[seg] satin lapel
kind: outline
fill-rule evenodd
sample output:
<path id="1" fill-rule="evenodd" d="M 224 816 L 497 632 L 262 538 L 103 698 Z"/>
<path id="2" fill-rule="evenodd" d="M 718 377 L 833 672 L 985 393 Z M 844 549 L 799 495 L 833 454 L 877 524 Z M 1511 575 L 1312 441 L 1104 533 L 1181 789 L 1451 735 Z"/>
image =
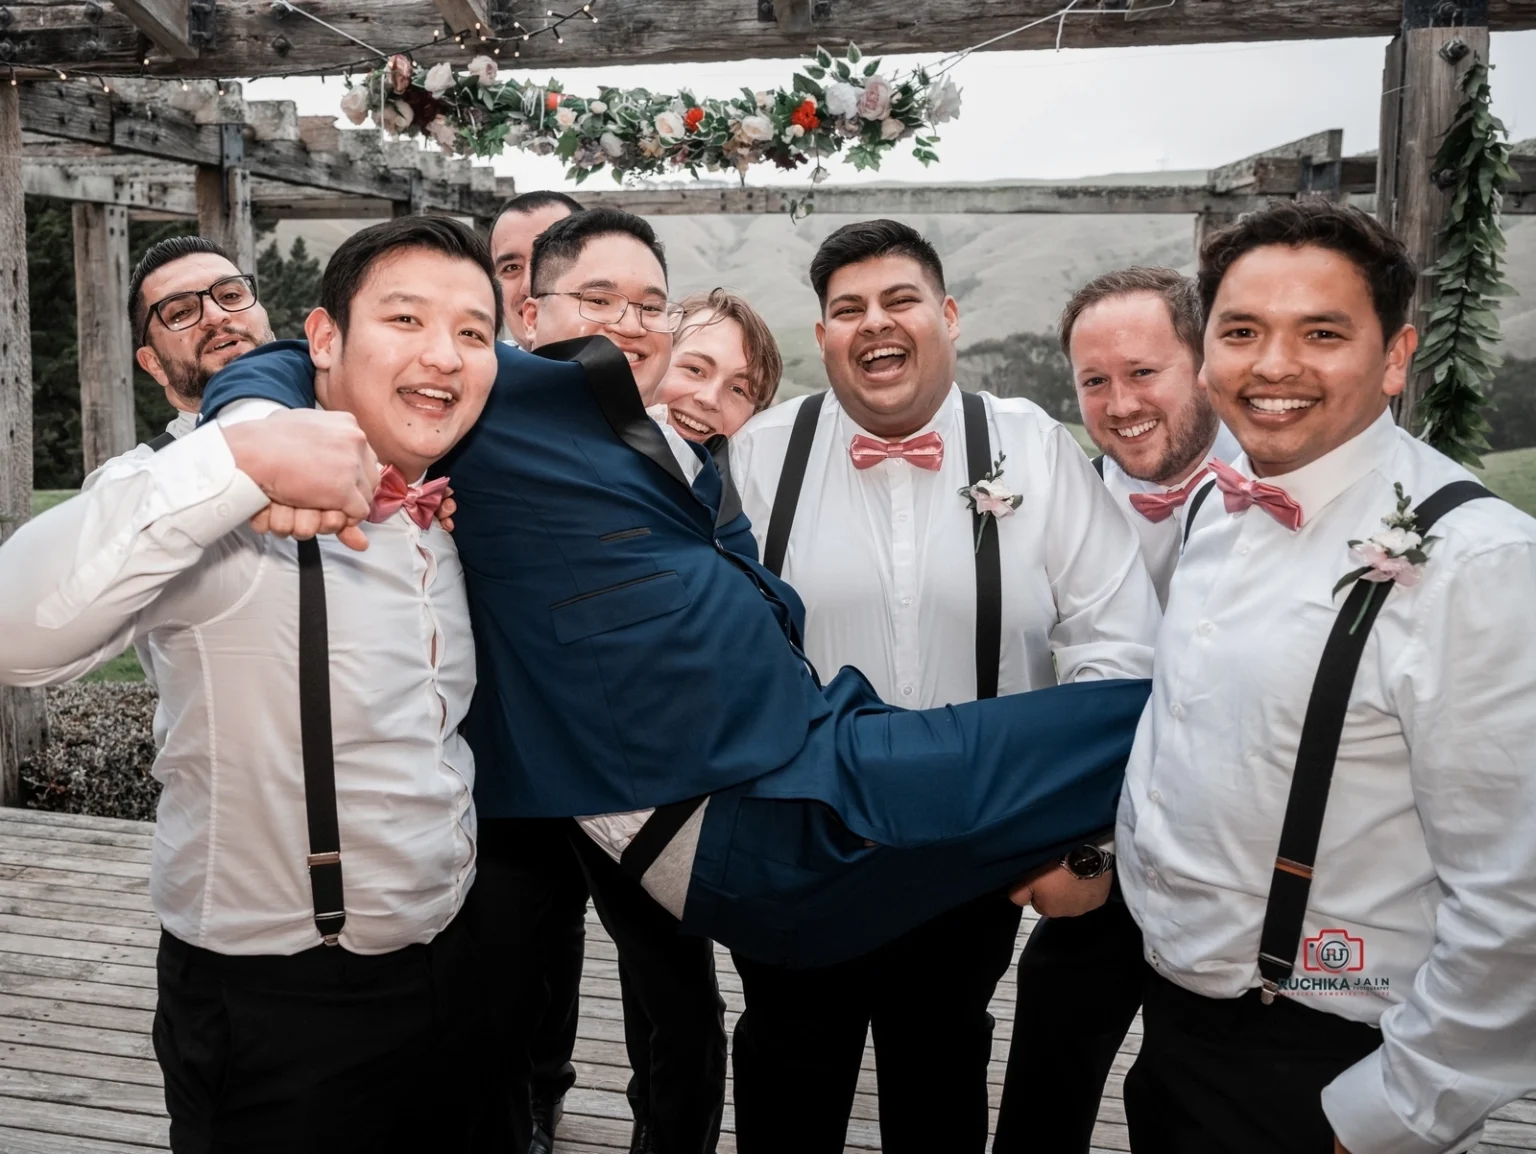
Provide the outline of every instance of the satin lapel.
<path id="1" fill-rule="evenodd" d="M 658 427 L 645 411 L 627 361 L 621 352 L 606 337 L 594 336 L 553 343 L 533 350 L 537 355 L 553 360 L 574 361 L 584 368 L 587 381 L 606 420 L 621 439 L 632 448 L 650 459 L 686 488 L 691 486 Z"/>
<path id="2" fill-rule="evenodd" d="M 728 439 L 722 435 L 717 435 L 709 439 L 706 445 L 720 477 L 722 490 L 716 521 L 716 529 L 728 524 L 743 512 L 742 502 L 732 477 L 729 458 Z"/>

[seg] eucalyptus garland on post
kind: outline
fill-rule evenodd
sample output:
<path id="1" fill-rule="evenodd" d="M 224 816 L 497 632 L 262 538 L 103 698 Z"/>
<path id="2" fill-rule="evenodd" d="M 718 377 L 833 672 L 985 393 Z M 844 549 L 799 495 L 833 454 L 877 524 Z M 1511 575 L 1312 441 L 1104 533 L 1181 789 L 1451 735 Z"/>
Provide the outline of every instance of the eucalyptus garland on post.
<path id="1" fill-rule="evenodd" d="M 1504 189 L 1518 179 L 1510 165 L 1506 127 L 1492 114 L 1488 65 L 1477 60 L 1461 79 L 1464 100 L 1434 159 L 1434 173 L 1444 175 L 1452 196 L 1441 235 L 1443 254 L 1425 273 L 1435 281 L 1425 333 L 1414 367 L 1430 378 L 1416 409 L 1423 440 L 1464 465 L 1479 466 L 1479 453 L 1487 451 L 1484 387 L 1500 364 L 1498 298 L 1514 294 L 1500 268 L 1505 245 L 1500 219 Z"/>
<path id="2" fill-rule="evenodd" d="M 697 99 L 688 91 L 665 95 L 642 89 L 603 88 L 592 98 L 565 93 L 556 79 L 543 83 L 498 80 L 499 61 L 479 55 L 462 72 L 445 62 L 426 69 L 401 53 L 390 57 L 342 98 L 342 112 L 357 125 L 370 116 L 383 130 L 398 135 L 426 135 L 449 154 L 493 156 L 510 147 L 561 158 L 569 164 L 567 175 L 579 182 L 606 166 L 620 183 L 628 177 L 730 170 L 743 176 L 752 164 L 766 161 L 789 170 L 814 160 L 813 183 L 829 175 L 820 161 L 845 150 L 854 168 L 878 168 L 884 155 L 901 141 L 912 140 L 914 155 L 926 165 L 937 160 L 935 127 L 958 116 L 961 93 L 952 81 L 922 71 L 889 80 L 879 74 L 880 59 L 866 61 L 852 44 L 840 57 L 820 48 L 787 88 L 758 92 L 747 89 L 729 99 Z"/>

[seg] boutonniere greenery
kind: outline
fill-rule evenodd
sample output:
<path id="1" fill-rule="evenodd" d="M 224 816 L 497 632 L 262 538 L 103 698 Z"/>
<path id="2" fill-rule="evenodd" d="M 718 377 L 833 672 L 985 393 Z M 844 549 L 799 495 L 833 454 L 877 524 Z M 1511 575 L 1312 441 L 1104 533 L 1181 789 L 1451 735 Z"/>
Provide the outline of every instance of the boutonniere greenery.
<path id="1" fill-rule="evenodd" d="M 959 493 L 966 501 L 968 506 L 980 519 L 975 540 L 975 550 L 978 552 L 989 514 L 993 521 L 1012 515 L 1022 502 L 1022 495 L 1014 494 L 1001 481 L 1006 454 L 1000 454 L 993 464 L 991 471 L 972 484 L 960 489 Z"/>
<path id="2" fill-rule="evenodd" d="M 1394 483 L 1394 490 L 1397 500 L 1395 510 L 1382 518 L 1383 529 L 1362 540 L 1349 540 L 1350 556 L 1360 565 L 1341 578 L 1332 589 L 1333 596 L 1360 579 L 1378 583 L 1391 582 L 1408 587 L 1415 586 L 1419 581 L 1431 547 L 1440 538 L 1421 535 L 1417 530 L 1417 514 L 1410 509 L 1411 498 L 1405 494 L 1401 483 Z"/>

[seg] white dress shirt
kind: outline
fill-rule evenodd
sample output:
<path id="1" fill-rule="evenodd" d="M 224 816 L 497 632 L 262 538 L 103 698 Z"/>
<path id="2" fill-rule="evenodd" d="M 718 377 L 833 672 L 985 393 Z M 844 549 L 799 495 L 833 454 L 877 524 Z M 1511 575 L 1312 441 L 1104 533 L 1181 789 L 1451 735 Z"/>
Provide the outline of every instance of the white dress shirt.
<path id="1" fill-rule="evenodd" d="M 1306 967 L 1305 946 L 1288 996 L 1320 1010 L 1381 1027 L 1384 1044 L 1325 1089 L 1322 1106 L 1351 1154 L 1429 1154 L 1469 1144 L 1487 1113 L 1536 1086 L 1536 522 L 1505 502 L 1483 499 L 1464 505 L 1441 520 L 1418 586 L 1393 589 L 1370 635 L 1351 698 L 1311 886 L 1304 937 L 1343 930 L 1360 944 L 1344 991 L 1307 990 L 1309 980 L 1334 975 Z M 1302 469 L 1265 480 L 1286 490 L 1303 508 L 1302 528 L 1292 533 L 1257 506 L 1201 525 L 1178 565 L 1159 639 L 1154 689 L 1128 767 L 1117 832 L 1118 872 L 1127 903 L 1144 931 L 1147 959 L 1164 976 L 1198 995 L 1231 999 L 1258 985 L 1259 938 L 1305 710 L 1323 648 L 1346 594 L 1330 590 L 1353 567 L 1348 542 L 1383 529 L 1379 519 L 1395 509 L 1394 481 L 1417 503 L 1468 472 L 1399 429 L 1386 413 L 1361 435 Z"/>
<path id="2" fill-rule="evenodd" d="M 57 683 L 82 675 L 139 639 L 148 640 L 167 730 L 152 772 L 162 785 L 150 875 L 153 906 L 167 930 L 186 943 L 228 954 L 291 954 L 319 944 L 306 865 L 308 847 L 298 709 L 297 622 L 298 582 L 295 543 L 253 533 L 246 523 L 268 500 L 235 463 L 218 425 L 194 431 L 160 453 L 122 459 L 102 471 L 88 491 L 24 525 L 0 551 L 0 682 L 23 685 Z M 329 626 L 332 726 L 347 919 L 340 944 L 357 953 L 375 954 L 430 940 L 452 920 L 472 879 L 474 854 L 473 760 L 457 729 L 474 689 L 474 654 L 461 568 L 451 537 L 436 524 L 421 532 L 403 512 L 380 524 L 364 524 L 371 547 L 360 554 L 322 537 Z"/>
<path id="3" fill-rule="evenodd" d="M 905 707 L 926 708 L 976 699 L 974 534 L 972 513 L 959 491 L 968 485 L 961 392 L 953 386 L 932 421 L 912 435 L 938 431 L 946 444 L 941 468 L 934 473 L 892 458 L 860 471 L 853 466 L 848 447 L 860 429 L 829 393 L 822 407 L 782 570 L 806 605 L 805 651 L 825 679 L 847 664 L 861 669 L 884 701 Z M 999 690 L 1003 695 L 1086 678 L 1148 677 L 1159 609 L 1134 534 L 1067 430 L 1028 400 L 985 396 L 993 458 L 1006 455 L 1001 482 L 1024 499 L 1013 515 L 987 522 L 985 532 L 999 534 L 1003 594 Z M 802 398 L 755 416 L 732 440 L 732 472 L 761 548 L 764 541 L 794 419 Z"/>
<path id="4" fill-rule="evenodd" d="M 1194 469 L 1170 486 L 1132 478 L 1107 454 L 1103 460 L 1103 480 L 1116 502 L 1130 520 L 1140 539 L 1143 557 L 1156 590 L 1160 605 L 1166 606 L 1169 586 L 1183 543 L 1189 508 L 1188 501 L 1162 522 L 1154 522 L 1133 508 L 1130 502 L 1131 493 L 1162 494 L 1179 487 L 1213 458 L 1229 463 L 1241 455 L 1241 448 L 1225 426 L 1220 424 L 1212 449 Z"/>

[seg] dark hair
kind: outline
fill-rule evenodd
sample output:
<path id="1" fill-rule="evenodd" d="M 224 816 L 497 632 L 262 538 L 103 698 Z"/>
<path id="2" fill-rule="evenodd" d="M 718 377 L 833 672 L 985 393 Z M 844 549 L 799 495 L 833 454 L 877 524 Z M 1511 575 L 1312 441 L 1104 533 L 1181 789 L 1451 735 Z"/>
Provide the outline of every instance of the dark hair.
<path id="1" fill-rule="evenodd" d="M 650 224 L 641 217 L 618 209 L 599 207 L 576 213 L 550 225 L 534 242 L 530 262 L 530 295 L 537 296 L 550 291 L 548 286 L 577 261 L 590 241 L 604 235 L 627 235 L 643 243 L 657 259 L 665 278 L 667 266 L 663 248 Z"/>
<path id="2" fill-rule="evenodd" d="M 1320 199 L 1279 201 L 1239 219 L 1237 223 L 1212 235 L 1202 246 L 1198 278 L 1201 301 L 1208 316 L 1227 270 L 1241 257 L 1258 248 L 1279 245 L 1294 247 L 1313 245 L 1339 253 L 1353 263 L 1367 280 L 1385 341 L 1390 341 L 1406 322 L 1418 275 L 1418 268 L 1402 242 L 1391 231 L 1361 210 Z"/>
<path id="3" fill-rule="evenodd" d="M 562 192 L 551 190 L 536 190 L 509 197 L 499 206 L 491 221 L 491 229 L 493 233 L 501 217 L 509 213 L 528 214 L 550 207 L 561 206 L 573 214 L 583 211 L 584 207 L 572 197 Z"/>
<path id="4" fill-rule="evenodd" d="M 494 316 L 499 324 L 502 308 L 501 286 L 496 276 L 487 241 L 470 226 L 450 217 L 430 215 L 410 215 L 372 225 L 353 234 L 334 251 L 322 275 L 319 301 L 344 335 L 348 326 L 350 304 L 360 290 L 374 264 L 385 257 L 403 249 L 419 248 L 472 262 L 484 271 L 494 294 Z"/>
<path id="5" fill-rule="evenodd" d="M 1135 266 L 1102 274 L 1078 289 L 1066 306 L 1057 324 L 1062 352 L 1070 358 L 1070 339 L 1076 323 L 1084 311 L 1101 301 L 1137 293 L 1151 293 L 1161 298 L 1167 306 L 1177 336 L 1192 354 L 1197 368 L 1203 361 L 1204 311 L 1195 281 L 1171 269 L 1160 267 Z"/>
<path id="6" fill-rule="evenodd" d="M 150 302 L 143 299 L 143 284 L 148 277 L 161 268 L 182 258 L 196 254 L 211 254 L 229 260 L 229 256 L 223 248 L 214 242 L 198 235 L 185 235 L 166 238 L 155 243 L 148 248 L 131 273 L 128 291 L 129 316 L 136 347 L 139 343 L 140 334 L 144 333 Z"/>
<path id="7" fill-rule="evenodd" d="M 919 232 L 907 225 L 890 219 L 879 219 L 846 225 L 832 232 L 821 244 L 810 265 L 810 280 L 824 310 L 826 305 L 828 285 L 833 274 L 846 266 L 877 258 L 895 255 L 906 256 L 916 261 L 930 277 L 941 295 L 946 292 L 942 264 L 936 250 Z"/>
<path id="8" fill-rule="evenodd" d="M 694 293 L 680 302 L 685 317 L 676 338 L 679 342 L 692 330 L 727 319 L 735 321 L 742 330 L 744 351 L 747 358 L 751 400 L 757 413 L 772 403 L 780 383 L 783 369 L 782 356 L 771 330 L 761 316 L 741 295 L 720 286 L 707 292 Z"/>

